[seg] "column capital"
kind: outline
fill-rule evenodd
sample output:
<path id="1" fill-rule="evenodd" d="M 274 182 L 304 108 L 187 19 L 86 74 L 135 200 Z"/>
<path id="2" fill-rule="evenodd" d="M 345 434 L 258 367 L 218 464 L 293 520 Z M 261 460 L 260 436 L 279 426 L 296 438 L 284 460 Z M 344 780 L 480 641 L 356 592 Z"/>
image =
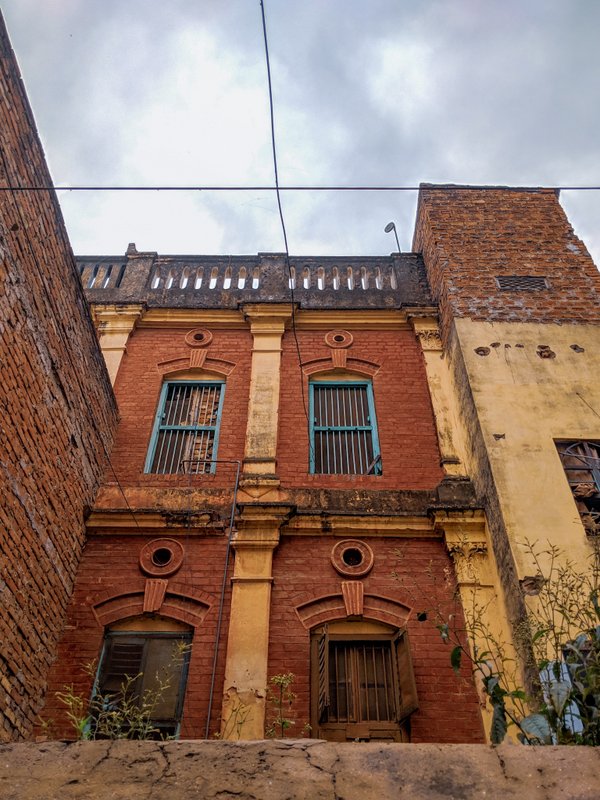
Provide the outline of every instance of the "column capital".
<path id="1" fill-rule="evenodd" d="M 271 334 L 277 332 L 283 333 L 287 321 L 291 319 L 293 308 L 291 304 L 280 304 L 276 303 L 272 304 L 260 303 L 262 304 L 244 304 L 242 308 L 245 317 L 250 323 L 252 334 Z"/>
<path id="2" fill-rule="evenodd" d="M 145 310 L 145 304 L 128 304 L 124 305 L 110 304 L 92 304 L 91 309 L 92 317 L 95 323 L 100 336 L 107 333 L 125 333 L 129 334 L 143 315 Z"/>
<path id="3" fill-rule="evenodd" d="M 440 333 L 438 320 L 437 316 L 421 315 L 412 315 L 408 312 L 407 317 L 423 350 L 426 351 L 442 351 L 443 347 Z"/>

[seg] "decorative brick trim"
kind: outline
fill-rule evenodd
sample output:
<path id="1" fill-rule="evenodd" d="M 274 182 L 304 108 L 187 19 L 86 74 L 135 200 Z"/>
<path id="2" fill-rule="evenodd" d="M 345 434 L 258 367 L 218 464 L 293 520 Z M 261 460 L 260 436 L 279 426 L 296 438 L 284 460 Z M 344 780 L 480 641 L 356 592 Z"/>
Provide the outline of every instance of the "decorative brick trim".
<path id="1" fill-rule="evenodd" d="M 178 372 L 192 368 L 196 368 L 196 364 L 192 364 L 192 355 L 202 353 L 206 354 L 206 351 L 198 350 L 192 352 L 189 357 L 173 359 L 157 363 L 157 371 L 165 377 L 172 373 Z M 203 368 L 211 372 L 221 374 L 227 376 L 235 369 L 236 363 L 221 359 L 214 359 L 206 357 L 203 363 Z"/>
<path id="2" fill-rule="evenodd" d="M 208 347 L 212 341 L 213 335 L 208 329 L 202 328 L 194 328 L 187 333 L 185 337 L 185 341 L 188 346 L 194 348 L 201 348 Z"/>
<path id="3" fill-rule="evenodd" d="M 131 617 L 143 615 L 149 609 L 145 608 L 146 591 L 147 581 L 141 580 L 135 582 L 129 592 L 123 592 L 115 586 L 105 591 L 92 602 L 92 610 L 99 626 L 105 627 L 117 621 Z M 200 625 L 211 607 L 213 598 L 203 592 L 197 592 L 188 588 L 184 584 L 172 582 L 166 589 L 163 601 L 160 606 L 160 614 L 194 626 Z"/>
<path id="4" fill-rule="evenodd" d="M 347 357 L 345 367 L 350 371 L 364 374 L 372 377 L 381 369 L 381 364 L 363 359 Z M 304 362 L 302 366 L 304 374 L 308 376 L 322 372 L 329 372 L 337 366 L 332 359 L 327 359 L 321 358 Z"/>
<path id="5" fill-rule="evenodd" d="M 328 332 L 325 336 L 325 343 L 331 348 L 349 348 L 353 343 L 353 336 L 349 331 L 339 329 Z"/>
<path id="6" fill-rule="evenodd" d="M 164 601 L 168 584 L 168 580 L 158 579 L 148 579 L 146 582 L 144 595 L 143 608 L 144 613 L 150 612 L 159 612 Z"/>
<path id="7" fill-rule="evenodd" d="M 207 350 L 203 349 L 191 349 L 190 354 L 189 365 L 191 369 L 197 368 L 201 368 L 204 366 L 207 356 Z"/>
<path id="8" fill-rule="evenodd" d="M 340 593 L 322 596 L 309 601 L 296 607 L 295 611 L 301 623 L 307 631 L 322 623 L 345 619 L 348 614 L 344 595 Z M 377 621 L 397 627 L 405 627 L 411 608 L 393 599 L 378 595 L 365 594 L 362 616 L 367 619 Z"/>
<path id="9" fill-rule="evenodd" d="M 364 606 L 364 585 L 359 581 L 343 581 L 341 585 L 347 616 L 363 616 Z"/>

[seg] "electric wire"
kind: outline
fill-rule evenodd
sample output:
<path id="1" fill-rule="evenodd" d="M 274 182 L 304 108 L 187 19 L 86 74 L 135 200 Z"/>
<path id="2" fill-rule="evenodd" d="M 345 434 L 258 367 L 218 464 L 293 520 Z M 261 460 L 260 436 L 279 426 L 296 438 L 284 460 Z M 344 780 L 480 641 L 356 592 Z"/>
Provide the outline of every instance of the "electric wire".
<path id="1" fill-rule="evenodd" d="M 13 192 L 12 198 L 20 223 L 20 229 L 24 234 L 31 259 L 36 264 L 45 289 L 46 298 L 54 307 L 54 301 L 45 280 L 45 274 L 39 265 L 27 226 L 25 222 L 21 208 Z M 130 515 L 135 523 L 136 527 L 140 530 L 140 525 L 134 512 L 130 505 L 125 492 L 120 482 L 110 456 L 109 450 L 102 434 L 98 431 L 98 437 L 107 462 Z M 60 237 L 67 253 L 71 253 L 71 248 L 63 228 L 59 225 Z M 87 398 L 85 391 L 82 395 L 82 401 L 87 409 L 90 419 L 95 417 Z M 0 149 L 0 158 L 4 172 L 8 177 L 10 174 L 7 161 L 3 153 Z M 67 353 L 73 369 L 77 373 L 77 367 L 74 362 L 71 348 L 67 348 Z M 13 266 L 17 268 L 11 253 L 7 248 L 7 253 Z M 55 309 L 56 316 L 59 317 L 59 312 Z"/>
<path id="2" fill-rule="evenodd" d="M 291 324 L 298 362 L 303 410 L 306 419 L 309 447 L 312 451 L 312 444 L 309 431 L 310 425 L 304 386 L 304 374 L 302 368 L 302 357 L 296 327 L 296 313 L 294 291 L 294 279 L 291 267 L 287 235 L 280 194 L 274 118 L 274 108 L 269 54 L 264 2 L 260 0 L 261 13 L 267 73 L 270 117 L 270 126 L 276 196 L 285 249 L 285 260 L 287 269 L 291 303 Z"/>
<path id="3" fill-rule="evenodd" d="M 581 186 L 575 185 L 551 185 L 523 186 L 501 185 L 446 185 L 442 184 L 408 185 L 353 185 L 349 186 L 337 185 L 254 185 L 122 185 L 10 185 L 0 186 L 0 192 L 115 192 L 163 192 L 254 192 L 258 191 L 289 192 L 412 192 L 426 191 L 445 192 L 480 191 L 495 191 L 504 189 L 512 191 L 600 191 L 600 185 Z"/>

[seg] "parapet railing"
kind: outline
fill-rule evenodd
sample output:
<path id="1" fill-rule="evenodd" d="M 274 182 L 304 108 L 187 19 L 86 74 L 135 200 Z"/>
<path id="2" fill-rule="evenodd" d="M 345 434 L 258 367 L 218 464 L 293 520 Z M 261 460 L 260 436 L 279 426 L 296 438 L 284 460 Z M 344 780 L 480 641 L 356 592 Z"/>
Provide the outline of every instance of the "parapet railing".
<path id="1" fill-rule="evenodd" d="M 346 295 L 350 304 L 362 303 L 359 295 L 369 296 L 368 305 L 378 305 L 377 295 L 388 295 L 386 306 L 399 302 L 416 305 L 431 303 L 421 258 L 418 254 L 405 254 L 384 258 L 293 258 L 289 269 L 282 257 L 252 257 L 210 258 L 160 257 L 113 259 L 87 257 L 77 260 L 81 279 L 89 299 L 94 302 L 143 301 L 153 305 L 194 305 L 204 302 L 211 304 L 218 301 L 227 305 L 231 302 L 289 300 L 290 290 L 294 292 L 300 302 L 310 302 L 311 298 L 320 305 L 319 296 L 338 296 L 337 303 Z"/>

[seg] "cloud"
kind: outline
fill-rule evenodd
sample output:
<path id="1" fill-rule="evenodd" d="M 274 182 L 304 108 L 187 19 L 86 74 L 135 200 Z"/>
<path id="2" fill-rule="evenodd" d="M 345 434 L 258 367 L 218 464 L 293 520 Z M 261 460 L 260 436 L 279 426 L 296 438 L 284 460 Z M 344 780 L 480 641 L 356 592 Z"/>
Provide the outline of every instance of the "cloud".
<path id="1" fill-rule="evenodd" d="M 347 0 L 266 0 L 280 175 L 285 184 L 416 184 L 421 181 L 516 184 L 600 184 L 597 126 L 600 74 L 595 65 L 595 37 L 600 24 L 600 3 L 554 1 L 422 0 L 418 3 Z M 67 183 L 181 183 L 264 184 L 272 181 L 266 78 L 259 4 L 240 0 L 169 0 L 48 0 L 5 0 L 4 11 L 56 181 Z M 283 249 L 274 195 L 261 193 L 185 195 L 67 196 L 62 204 L 75 251 L 119 252 L 136 237 L 140 246 L 161 251 L 252 252 Z M 410 246 L 415 205 L 414 194 L 328 193 L 285 194 L 283 199 L 291 250 L 299 254 L 381 254 L 394 248 L 381 228 L 395 218 L 404 249 Z M 596 230 L 600 193 L 565 194 L 564 201 L 577 231 L 597 255 L 600 251 Z"/>

